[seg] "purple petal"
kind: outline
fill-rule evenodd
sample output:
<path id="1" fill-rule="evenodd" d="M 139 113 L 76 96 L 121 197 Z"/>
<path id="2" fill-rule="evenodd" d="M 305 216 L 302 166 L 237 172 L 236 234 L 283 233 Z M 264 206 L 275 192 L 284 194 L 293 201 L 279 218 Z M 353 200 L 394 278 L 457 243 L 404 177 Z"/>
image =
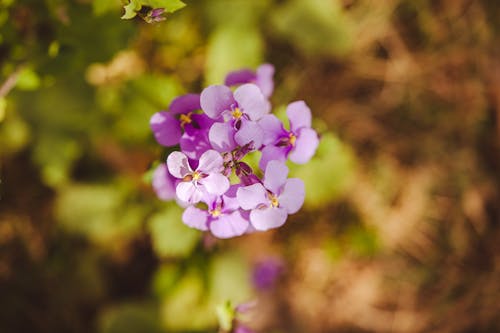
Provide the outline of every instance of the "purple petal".
<path id="1" fill-rule="evenodd" d="M 283 262 L 274 258 L 269 258 L 264 261 L 260 262 L 256 264 L 253 270 L 252 278 L 254 286 L 258 289 L 263 290 L 269 289 L 274 287 L 276 281 L 279 276 L 283 271 Z"/>
<path id="2" fill-rule="evenodd" d="M 231 72 L 226 76 L 225 80 L 225 84 L 226 86 L 230 86 L 247 83 L 253 82 L 256 78 L 256 74 L 252 71 L 248 69 L 244 69 L 240 70 Z"/>
<path id="3" fill-rule="evenodd" d="M 214 149 L 220 152 L 225 152 L 233 150 L 236 146 L 234 139 L 235 130 L 231 123 L 214 123 L 209 131 L 209 139 L 211 144 Z"/>
<path id="4" fill-rule="evenodd" d="M 309 128 L 302 128 L 298 133 L 295 145 L 292 149 L 289 156 L 291 161 L 298 164 L 303 164 L 308 162 L 312 157 L 314 155 L 319 143 L 319 139 L 317 133 L 313 129 Z"/>
<path id="5" fill-rule="evenodd" d="M 265 189 L 262 184 L 258 183 L 249 186 L 241 187 L 237 190 L 237 199 L 241 207 L 246 210 L 253 209 L 260 205 L 268 205 L 267 193 Z"/>
<path id="6" fill-rule="evenodd" d="M 223 198 L 223 203 L 222 212 L 231 212 L 236 210 L 240 208 L 240 205 L 236 197 L 237 191 L 241 186 L 240 184 L 233 184 L 235 185 L 231 185 L 222 198 Z"/>
<path id="7" fill-rule="evenodd" d="M 200 101 L 201 107 L 208 116 L 213 119 L 218 119 L 221 115 L 223 111 L 231 109 L 231 105 L 235 104 L 235 101 L 233 97 L 233 94 L 229 87 L 221 85 L 213 85 L 204 89 L 201 94 Z"/>
<path id="8" fill-rule="evenodd" d="M 187 132 L 182 135 L 180 142 L 180 146 L 181 150 L 185 153 L 188 158 L 195 160 L 199 160 L 202 154 L 206 151 L 212 149 L 212 147 L 205 132 L 201 131 L 194 132 L 191 136 Z"/>
<path id="9" fill-rule="evenodd" d="M 285 208 L 288 214 L 293 214 L 297 212 L 302 206 L 304 201 L 305 193 L 305 188 L 304 184 L 302 180 L 297 178 L 292 178 L 287 180 L 285 185 L 281 194 L 278 198 L 279 206 Z"/>
<path id="10" fill-rule="evenodd" d="M 203 197 L 203 193 L 200 188 L 197 187 L 194 183 L 189 181 L 190 182 L 181 182 L 177 185 L 176 190 L 177 197 L 182 201 L 192 204 L 198 203 Z"/>
<path id="11" fill-rule="evenodd" d="M 257 121 L 259 119 L 270 111 L 270 105 L 269 103 L 260 90 L 255 84 L 244 84 L 236 89 L 234 93 L 234 98 L 237 102 L 239 107 L 242 109 L 243 113 L 247 114 L 251 120 Z"/>
<path id="12" fill-rule="evenodd" d="M 207 174 L 215 172 L 221 172 L 223 168 L 223 159 L 220 153 L 214 150 L 208 150 L 203 153 L 199 160 L 199 162 L 197 170 Z"/>
<path id="13" fill-rule="evenodd" d="M 238 145 L 243 146 L 253 141 L 253 149 L 258 150 L 262 146 L 262 142 L 264 134 L 264 132 L 260 126 L 255 121 L 242 120 L 240 129 L 234 134 L 234 139 Z"/>
<path id="14" fill-rule="evenodd" d="M 269 207 L 262 209 L 255 209 L 251 211 L 250 216 L 250 220 L 255 229 L 262 231 L 266 231 L 266 230 L 279 227 L 285 223 L 287 218 L 287 213 L 285 209 L 278 207 Z"/>
<path id="15" fill-rule="evenodd" d="M 177 178 L 181 178 L 181 179 L 192 172 L 192 170 L 189 164 L 187 156 L 183 152 L 174 151 L 168 156 L 167 160 L 167 164 L 170 174 Z"/>
<path id="16" fill-rule="evenodd" d="M 311 127 L 311 112 L 309 108 L 304 101 L 295 101 L 297 102 L 290 103 L 287 107 L 286 111 L 288 118 L 290 122 L 290 129 L 294 132 L 298 131 L 299 129 L 304 127 L 309 128 Z"/>
<path id="17" fill-rule="evenodd" d="M 200 102 L 200 94 L 187 94 L 178 97 L 173 100 L 169 106 L 169 110 L 174 114 L 188 113 L 189 112 L 201 109 Z"/>
<path id="18" fill-rule="evenodd" d="M 262 153 L 261 158 L 259 162 L 259 166 L 262 170 L 266 170 L 267 165 L 270 161 L 275 160 L 282 162 L 286 161 L 288 147 L 279 147 L 271 145 L 269 146 L 265 146 L 261 151 Z"/>
<path id="19" fill-rule="evenodd" d="M 271 160 L 267 165 L 265 170 L 264 183 L 264 187 L 266 188 L 275 194 L 279 194 L 282 187 L 285 185 L 289 171 L 287 166 L 282 162 L 275 160 Z"/>
<path id="20" fill-rule="evenodd" d="M 263 64 L 257 68 L 255 81 L 261 90 L 264 96 L 268 98 L 272 95 L 274 88 L 274 83 L 273 78 L 275 70 L 271 64 Z"/>
<path id="21" fill-rule="evenodd" d="M 191 116 L 192 122 L 188 124 L 186 124 L 184 128 L 186 133 L 190 134 L 188 135 L 192 135 L 195 133 L 203 132 L 207 132 L 208 134 L 208 129 L 214 124 L 214 120 L 208 117 L 207 115 L 203 114 L 192 114 Z"/>
<path id="22" fill-rule="evenodd" d="M 208 213 L 205 211 L 192 206 L 187 207 L 182 216 L 183 223 L 190 227 L 200 230 L 204 231 L 208 230 L 207 223 L 208 217 Z"/>
<path id="23" fill-rule="evenodd" d="M 271 115 L 266 115 L 261 118 L 258 122 L 264 132 L 263 144 L 266 145 L 275 144 L 281 136 L 288 136 L 287 131 L 284 130 L 282 122 L 275 116 L 270 114 Z"/>
<path id="24" fill-rule="evenodd" d="M 150 126 L 158 143 L 164 146 L 173 146 L 179 143 L 180 138 L 182 133 L 179 121 L 171 114 L 165 111 L 161 111 L 153 115 L 150 120 Z"/>
<path id="25" fill-rule="evenodd" d="M 221 195 L 225 193 L 228 189 L 230 185 L 228 178 L 223 175 L 219 173 L 212 173 L 198 182 L 203 185 L 208 193 L 216 195 Z"/>
<path id="26" fill-rule="evenodd" d="M 209 228 L 213 235 L 219 238 L 229 238 L 241 235 L 245 233 L 249 225 L 249 221 L 244 219 L 239 211 L 234 211 L 233 213 L 221 215 L 219 218 L 213 220 L 210 224 Z"/>
<path id="27" fill-rule="evenodd" d="M 166 164 L 162 163 L 156 168 L 153 174 L 152 186 L 156 194 L 161 200 L 168 201 L 174 199 L 176 195 L 175 184 L 175 178 L 168 172 L 168 168 Z"/>

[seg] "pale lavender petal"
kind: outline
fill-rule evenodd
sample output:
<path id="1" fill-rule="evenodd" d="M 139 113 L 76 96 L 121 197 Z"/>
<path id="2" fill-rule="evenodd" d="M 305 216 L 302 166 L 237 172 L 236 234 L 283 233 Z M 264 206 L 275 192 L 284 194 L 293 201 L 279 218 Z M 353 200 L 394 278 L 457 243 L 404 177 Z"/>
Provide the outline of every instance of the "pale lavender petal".
<path id="1" fill-rule="evenodd" d="M 286 111 L 288 118 L 290 122 L 290 128 L 294 133 L 301 128 L 311 128 L 311 112 L 309 108 L 304 101 L 295 101 L 297 102 L 290 103 L 287 107 Z"/>
<path id="2" fill-rule="evenodd" d="M 268 101 L 262 93 L 259 88 L 259 87 L 254 84 L 244 84 L 236 89 L 234 93 L 234 99 L 237 101 L 238 105 L 242 110 L 242 112 L 248 115 L 250 119 L 256 121 L 266 114 L 270 112 L 270 105 Z"/>
<path id="3" fill-rule="evenodd" d="M 239 70 L 231 72 L 226 76 L 225 80 L 225 84 L 226 86 L 230 86 L 247 83 L 253 82 L 256 78 L 256 74 L 252 71 L 248 69 L 241 69 L 243 70 Z"/>
<path id="4" fill-rule="evenodd" d="M 274 89 L 274 83 L 273 78 L 275 70 L 273 65 L 269 64 L 263 64 L 257 68 L 255 81 L 261 90 L 265 97 L 269 98 L 272 94 Z"/>
<path id="5" fill-rule="evenodd" d="M 240 129 L 235 133 L 234 138 L 235 141 L 238 145 L 243 146 L 253 141 L 253 149 L 258 150 L 262 146 L 262 142 L 264 134 L 264 132 L 260 126 L 256 122 L 247 120 L 242 120 Z"/>
<path id="6" fill-rule="evenodd" d="M 209 131 L 209 139 L 211 144 L 214 149 L 220 152 L 227 152 L 233 150 L 236 146 L 234 139 L 235 130 L 233 126 L 229 123 L 214 123 Z"/>
<path id="7" fill-rule="evenodd" d="M 187 113 L 193 111 L 201 109 L 200 102 L 200 94 L 187 94 L 178 97 L 173 100 L 170 105 L 169 108 L 170 111 L 175 114 Z"/>
<path id="8" fill-rule="evenodd" d="M 187 207 L 182 216 L 183 223 L 190 227 L 200 230 L 204 231 L 208 230 L 207 223 L 208 217 L 208 213 L 205 211 L 192 206 Z"/>
<path id="9" fill-rule="evenodd" d="M 181 182 L 177 185 L 176 190 L 177 197 L 182 201 L 193 204 L 198 203 L 203 197 L 203 193 L 194 183 L 189 181 L 190 182 Z"/>
<path id="10" fill-rule="evenodd" d="M 206 133 L 202 131 L 197 131 L 190 135 L 186 132 L 182 136 L 180 140 L 180 146 L 181 150 L 185 153 L 187 157 L 194 160 L 198 160 L 205 151 L 212 149 L 212 147 L 209 141 Z"/>
<path id="11" fill-rule="evenodd" d="M 283 162 L 275 160 L 271 160 L 267 165 L 265 170 L 264 183 L 264 187 L 266 188 L 275 194 L 279 194 L 282 187 L 285 185 L 287 178 L 289 170 L 287 166 Z"/>
<path id="12" fill-rule="evenodd" d="M 257 230 L 264 231 L 282 226 L 286 221 L 287 217 L 287 213 L 285 209 L 278 207 L 270 207 L 262 209 L 255 209 L 251 211 L 250 216 L 250 220 L 252 224 Z"/>
<path id="13" fill-rule="evenodd" d="M 309 128 L 302 128 L 297 135 L 295 145 L 292 149 L 289 156 L 291 161 L 298 164 L 303 164 L 308 162 L 312 157 L 314 155 L 319 143 L 319 139 L 317 133 L 313 129 Z"/>
<path id="14" fill-rule="evenodd" d="M 183 152 L 174 151 L 168 156 L 167 160 L 167 164 L 169 172 L 175 177 L 181 179 L 192 172 L 192 170 L 189 164 L 187 156 Z"/>
<path id="15" fill-rule="evenodd" d="M 304 202 L 305 194 L 305 188 L 304 184 L 302 180 L 297 178 L 291 178 L 287 180 L 285 185 L 281 194 L 278 198 L 279 206 L 285 209 L 288 214 L 294 214 L 300 209 Z"/>
<path id="16" fill-rule="evenodd" d="M 234 184 L 230 186 L 230 187 L 223 196 L 223 201 L 222 212 L 231 212 L 236 210 L 240 208 L 240 205 L 236 197 L 237 191 L 241 186 L 240 184 Z"/>
<path id="17" fill-rule="evenodd" d="M 282 122 L 275 116 L 270 114 L 262 117 L 258 122 L 264 132 L 263 143 L 264 145 L 268 145 L 276 143 L 280 137 L 289 135 L 284 129 Z"/>
<path id="18" fill-rule="evenodd" d="M 168 168 L 166 164 L 162 163 L 156 168 L 153 174 L 152 182 L 152 186 L 156 194 L 161 200 L 168 201 L 174 199 L 176 196 L 175 182 L 175 178 L 168 172 Z"/>
<path id="19" fill-rule="evenodd" d="M 275 160 L 279 161 L 284 162 L 286 161 L 287 153 L 287 147 L 279 147 L 271 145 L 269 146 L 265 146 L 261 151 L 262 153 L 261 158 L 259 162 L 259 167 L 263 170 L 265 170 L 269 161 Z"/>
<path id="20" fill-rule="evenodd" d="M 212 173 L 198 182 L 203 185 L 208 193 L 216 195 L 222 195 L 229 189 L 230 183 L 227 177 L 219 173 Z"/>
<path id="21" fill-rule="evenodd" d="M 223 159 L 220 153 L 214 150 L 208 150 L 202 154 L 200 158 L 197 170 L 206 173 L 221 172 L 223 167 Z"/>
<path id="22" fill-rule="evenodd" d="M 261 205 L 269 205 L 267 197 L 267 192 L 263 185 L 259 183 L 247 186 L 241 187 L 237 190 L 237 199 L 241 207 L 246 210 L 253 209 Z"/>
<path id="23" fill-rule="evenodd" d="M 231 105 L 235 104 L 235 101 L 233 97 L 233 94 L 229 87 L 222 85 L 213 85 L 206 88 L 202 91 L 200 99 L 201 107 L 208 116 L 213 119 L 218 119 L 221 115 L 223 111 L 231 109 Z"/>
<path id="24" fill-rule="evenodd" d="M 173 146 L 179 143 L 180 138 L 182 133 L 179 121 L 171 114 L 164 111 L 155 113 L 150 120 L 150 126 L 158 143 L 164 146 Z"/>
<path id="25" fill-rule="evenodd" d="M 249 225 L 249 221 L 244 219 L 239 211 L 234 211 L 233 213 L 227 214 L 223 214 L 218 218 L 213 220 L 210 224 L 209 228 L 213 235 L 219 238 L 229 238 L 241 235 L 245 233 Z"/>

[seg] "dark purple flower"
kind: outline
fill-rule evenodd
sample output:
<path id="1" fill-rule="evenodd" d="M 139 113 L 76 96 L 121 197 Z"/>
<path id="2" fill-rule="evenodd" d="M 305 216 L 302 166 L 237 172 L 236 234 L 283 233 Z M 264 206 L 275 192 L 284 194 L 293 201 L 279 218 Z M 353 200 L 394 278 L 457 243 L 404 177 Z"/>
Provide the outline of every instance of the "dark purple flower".
<path id="1" fill-rule="evenodd" d="M 167 159 L 167 164 L 169 172 L 175 177 L 181 179 L 176 188 L 176 195 L 182 201 L 193 204 L 199 202 L 205 196 L 209 194 L 218 195 L 224 194 L 229 189 L 229 181 L 221 172 L 223 169 L 223 160 L 220 154 L 214 150 L 208 150 L 202 154 L 199 160 L 198 166 L 194 172 L 189 163 L 188 157 L 182 152 L 175 151 L 170 154 Z"/>
<path id="2" fill-rule="evenodd" d="M 175 199 L 176 195 L 176 189 L 175 191 L 176 185 L 178 180 L 169 173 L 167 165 L 164 163 L 158 165 L 153 174 L 152 182 L 152 186 L 155 192 L 159 199 L 166 201 L 170 200 Z"/>
<path id="3" fill-rule="evenodd" d="M 244 84 L 236 89 L 234 93 L 227 86 L 221 85 L 212 85 L 203 90 L 200 99 L 201 107 L 207 116 L 219 122 L 212 125 L 209 132 L 209 138 L 212 145 L 217 151 L 224 152 L 232 150 L 238 145 L 242 146 L 253 142 L 253 148 L 258 149 L 262 145 L 263 131 L 256 122 L 270 111 L 270 105 L 268 101 L 257 86 L 253 84 Z"/>
<path id="4" fill-rule="evenodd" d="M 269 258 L 256 264 L 253 269 L 253 273 L 252 277 L 253 283 L 256 288 L 260 290 L 267 290 L 274 287 L 276 281 L 279 276 L 283 271 L 283 264 L 281 261 L 274 258 Z"/>
<path id="5" fill-rule="evenodd" d="M 256 230 L 264 231 L 272 228 L 276 228 L 284 224 L 288 215 L 297 212 L 303 204 L 305 194 L 304 183 L 299 178 L 293 178 L 287 179 L 288 169 L 283 163 L 274 160 L 269 162 L 266 168 L 263 184 L 259 183 L 239 188 L 237 192 L 237 198 L 242 208 L 246 210 L 251 210 L 250 215 L 250 222 Z"/>
<path id="6" fill-rule="evenodd" d="M 157 112 L 151 117 L 150 126 L 158 143 L 165 146 L 173 146 L 179 144 L 180 139 L 184 130 L 189 133 L 191 133 L 206 126 L 210 127 L 213 122 L 208 119 L 205 115 L 192 113 L 195 111 L 201 109 L 200 104 L 200 94 L 187 94 L 174 99 L 169 106 L 169 112 L 163 111 Z"/>
<path id="7" fill-rule="evenodd" d="M 238 324 L 235 328 L 233 332 L 236 333 L 255 333 L 255 332 L 246 326 L 242 325 L 243 324 Z"/>
<path id="8" fill-rule="evenodd" d="M 285 161 L 288 156 L 292 162 L 299 164 L 303 164 L 307 162 L 311 159 L 315 152 L 319 143 L 319 139 L 317 134 L 311 127 L 311 112 L 307 105 L 302 101 L 297 101 L 288 105 L 286 111 L 290 125 L 290 130 L 286 130 L 280 120 L 273 115 L 265 115 L 258 123 L 264 131 L 265 135 L 263 142 L 265 147 L 262 150 L 262 156 L 259 165 L 264 170 L 268 162 L 272 160 Z"/>
<path id="9" fill-rule="evenodd" d="M 238 202 L 236 199 L 236 191 L 239 185 L 232 185 L 224 195 L 220 196 L 206 196 L 205 201 L 208 207 L 206 211 L 193 206 L 187 207 L 182 218 L 184 223 L 189 226 L 201 230 L 210 230 L 213 235 L 219 238 L 229 238 L 241 235 L 245 233 L 249 225 L 248 214 L 242 213 Z"/>
<path id="10" fill-rule="evenodd" d="M 231 72 L 226 76 L 225 81 L 225 85 L 232 86 L 247 83 L 253 83 L 257 85 L 260 89 L 265 97 L 269 98 L 272 94 L 274 87 L 273 74 L 274 76 L 274 67 L 270 64 L 264 64 L 259 66 L 255 72 L 248 69 L 244 69 L 236 71 Z"/>

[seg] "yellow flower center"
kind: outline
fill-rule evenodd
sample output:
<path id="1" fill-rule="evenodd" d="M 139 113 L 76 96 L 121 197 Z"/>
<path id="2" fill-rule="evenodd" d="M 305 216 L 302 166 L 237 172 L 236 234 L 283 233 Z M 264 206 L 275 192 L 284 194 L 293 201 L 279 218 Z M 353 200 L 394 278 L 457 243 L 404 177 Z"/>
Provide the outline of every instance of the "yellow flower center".
<path id="1" fill-rule="evenodd" d="M 270 195 L 271 205 L 271 207 L 278 207 L 279 203 L 278 198 L 274 195 Z"/>
<path id="2" fill-rule="evenodd" d="M 196 181 L 200 179 L 201 178 L 201 174 L 199 172 L 195 171 L 192 174 L 192 180 Z"/>
<path id="3" fill-rule="evenodd" d="M 217 217 L 221 215 L 221 212 L 219 208 L 217 208 L 208 212 L 213 216 L 211 217 Z"/>
<path id="4" fill-rule="evenodd" d="M 183 127 L 187 124 L 191 123 L 192 121 L 191 117 L 192 113 L 193 112 L 190 112 L 186 114 L 181 114 L 179 118 L 179 119 L 181 123 L 181 127 Z"/>
<path id="5" fill-rule="evenodd" d="M 292 146 L 294 146 L 297 138 L 296 137 L 293 133 L 290 133 L 289 136 L 289 141 Z"/>
<path id="6" fill-rule="evenodd" d="M 232 112 L 232 116 L 236 119 L 237 119 L 241 118 L 243 114 L 239 108 L 237 106 Z"/>

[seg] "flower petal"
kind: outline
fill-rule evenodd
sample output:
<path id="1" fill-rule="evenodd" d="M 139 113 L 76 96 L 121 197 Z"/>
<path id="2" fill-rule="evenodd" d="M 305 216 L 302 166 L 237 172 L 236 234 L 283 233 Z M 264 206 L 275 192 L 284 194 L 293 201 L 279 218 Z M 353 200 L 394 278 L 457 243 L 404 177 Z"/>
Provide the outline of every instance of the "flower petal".
<path id="1" fill-rule="evenodd" d="M 290 103 L 287 107 L 286 111 L 288 118 L 290 122 L 290 129 L 294 132 L 304 127 L 309 128 L 311 127 L 311 112 L 309 108 L 304 101 L 295 101 L 297 102 Z"/>
<path id="2" fill-rule="evenodd" d="M 210 118 L 214 119 L 218 119 L 221 115 L 223 111 L 231 109 L 231 105 L 235 104 L 235 101 L 233 97 L 233 94 L 229 87 L 222 85 L 213 85 L 204 89 L 201 94 L 200 100 L 201 108 Z"/>
<path id="3" fill-rule="evenodd" d="M 260 90 L 259 87 L 254 84 L 244 84 L 236 89 L 234 93 L 234 99 L 237 101 L 238 105 L 242 110 L 242 112 L 248 115 L 250 119 L 255 121 L 260 119 L 261 117 L 270 112 L 270 105 L 269 103 Z"/>
<path id="4" fill-rule="evenodd" d="M 178 198 L 182 201 L 192 204 L 198 203 L 203 197 L 203 193 L 200 188 L 199 188 L 192 182 L 181 182 L 177 185 L 176 189 L 176 193 Z"/>
<path id="5" fill-rule="evenodd" d="M 243 69 L 241 70 L 233 71 L 227 74 L 226 78 L 225 79 L 225 84 L 226 86 L 230 86 L 247 83 L 253 82 L 256 78 L 256 74 L 252 71 L 248 69 Z"/>
<path id="6" fill-rule="evenodd" d="M 298 164 L 303 164 L 308 162 L 312 157 L 315 153 L 319 143 L 319 139 L 317 133 L 313 129 L 309 128 L 302 128 L 299 132 L 296 140 L 295 145 L 292 149 L 289 156 L 291 161 Z"/>
<path id="7" fill-rule="evenodd" d="M 152 182 L 152 186 L 158 198 L 162 200 L 167 201 L 174 199 L 176 195 L 175 182 L 175 178 L 168 172 L 168 168 L 166 164 L 162 163 L 156 168 L 153 174 Z"/>
<path id="8" fill-rule="evenodd" d="M 174 114 L 188 113 L 189 112 L 201 109 L 200 102 L 200 94 L 187 94 L 178 97 L 174 99 L 171 103 L 169 107 L 170 112 Z"/>
<path id="9" fill-rule="evenodd" d="M 155 113 L 150 120 L 150 126 L 158 143 L 164 146 L 173 146 L 179 143 L 180 138 L 182 133 L 179 121 L 171 114 L 164 111 Z"/>
<path id="10" fill-rule="evenodd" d="M 200 158 L 197 170 L 207 174 L 215 172 L 221 172 L 223 168 L 223 159 L 220 153 L 214 150 L 208 150 L 202 154 Z"/>
<path id="11" fill-rule="evenodd" d="M 220 152 L 227 152 L 232 150 L 237 147 L 234 139 L 235 130 L 233 126 L 229 123 L 214 123 L 210 129 L 208 134 L 210 143 L 214 149 Z"/>
<path id="12" fill-rule="evenodd" d="M 227 177 L 219 173 L 212 173 L 198 182 L 203 185 L 208 193 L 216 195 L 222 195 L 229 189 L 230 183 Z"/>
<path id="13" fill-rule="evenodd" d="M 267 165 L 265 170 L 264 183 L 264 187 L 272 192 L 277 195 L 280 193 L 281 188 L 285 185 L 287 178 L 289 170 L 287 166 L 283 162 L 275 160 L 271 160 Z"/>
<path id="14" fill-rule="evenodd" d="M 262 153 L 261 158 L 259 162 L 259 166 L 262 170 L 266 170 L 267 165 L 270 161 L 275 160 L 282 162 L 286 162 L 287 151 L 288 147 L 279 147 L 271 145 L 267 146 L 265 146 L 261 151 Z"/>
<path id="15" fill-rule="evenodd" d="M 288 214 L 293 214 L 297 212 L 302 206 L 304 202 L 305 194 L 305 188 L 304 184 L 302 180 L 297 178 L 291 178 L 286 181 L 281 195 L 278 196 L 279 206 L 285 208 Z"/>
<path id="16" fill-rule="evenodd" d="M 187 132 L 182 135 L 180 142 L 180 147 L 187 157 L 194 160 L 199 160 L 202 154 L 208 150 L 213 149 L 209 141 L 206 133 L 201 131 L 194 132 L 190 136 Z"/>
<path id="17" fill-rule="evenodd" d="M 235 211 L 229 214 L 223 214 L 218 218 L 213 220 L 210 224 L 209 228 L 213 235 L 219 238 L 229 238 L 241 235 L 245 233 L 249 225 L 249 221 L 243 218 L 239 211 Z"/>
<path id="18" fill-rule="evenodd" d="M 171 175 L 177 178 L 182 178 L 188 174 L 192 173 L 192 170 L 189 164 L 187 156 L 183 152 L 174 151 L 169 155 L 167 159 L 167 163 L 168 169 Z"/>
<path id="19" fill-rule="evenodd" d="M 273 65 L 269 64 L 263 64 L 257 68 L 255 81 L 261 90 L 264 96 L 268 98 L 272 95 L 274 88 L 274 83 L 273 78 L 275 70 Z"/>
<path id="20" fill-rule="evenodd" d="M 267 206 L 269 205 L 267 197 L 267 193 L 265 189 L 262 184 L 258 183 L 252 185 L 241 187 L 237 190 L 237 199 L 241 207 L 246 210 L 253 209 L 262 204 Z"/>
<path id="21" fill-rule="evenodd" d="M 285 209 L 278 207 L 270 207 L 262 209 L 255 209 L 251 211 L 250 216 L 250 220 L 252 224 L 257 230 L 264 231 L 282 226 L 286 221 L 287 217 L 287 213 Z"/>
<path id="22" fill-rule="evenodd" d="M 264 132 L 257 122 L 246 120 L 242 120 L 240 129 L 235 133 L 234 138 L 235 141 L 238 145 L 243 146 L 253 141 L 253 149 L 258 150 L 262 145 L 262 141 Z"/>
<path id="23" fill-rule="evenodd" d="M 270 145 L 276 143 L 280 137 L 289 135 L 288 134 L 283 127 L 282 123 L 275 115 L 270 114 L 262 117 L 258 122 L 264 132 L 263 143 L 265 145 Z"/>
<path id="24" fill-rule="evenodd" d="M 200 230 L 204 231 L 208 230 L 207 223 L 208 217 L 208 213 L 205 211 L 197 208 L 193 206 L 188 206 L 185 210 L 182 216 L 183 223 L 190 227 Z"/>

